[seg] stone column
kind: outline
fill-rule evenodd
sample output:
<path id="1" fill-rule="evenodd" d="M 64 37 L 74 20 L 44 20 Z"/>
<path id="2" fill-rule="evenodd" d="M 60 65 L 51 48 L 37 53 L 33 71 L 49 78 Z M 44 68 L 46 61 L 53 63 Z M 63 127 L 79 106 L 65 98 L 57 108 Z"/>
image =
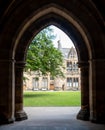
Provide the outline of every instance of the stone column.
<path id="1" fill-rule="evenodd" d="M 89 106 L 89 66 L 88 62 L 79 62 L 78 65 L 80 67 L 81 73 L 81 108 L 77 116 L 77 119 L 85 120 L 89 120 L 90 115 Z"/>
<path id="2" fill-rule="evenodd" d="M 0 60 L 0 124 L 6 124 L 14 122 L 14 60 L 10 59 L 12 60 L 8 60 L 4 59 L 5 60 Z"/>
<path id="3" fill-rule="evenodd" d="M 97 123 L 104 123 L 105 125 L 105 59 L 94 59 L 90 60 L 90 85 L 89 84 L 90 88 L 90 121 Z"/>
<path id="4" fill-rule="evenodd" d="M 23 71 L 25 64 L 25 62 L 16 62 L 15 67 L 15 120 L 18 121 L 19 121 L 27 119 L 27 114 L 24 112 L 23 107 Z"/>

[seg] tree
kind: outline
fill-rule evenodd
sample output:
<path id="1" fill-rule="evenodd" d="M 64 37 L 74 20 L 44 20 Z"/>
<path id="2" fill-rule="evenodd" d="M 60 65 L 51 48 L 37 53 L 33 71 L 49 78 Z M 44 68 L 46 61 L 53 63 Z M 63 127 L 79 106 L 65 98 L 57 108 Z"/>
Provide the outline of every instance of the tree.
<path id="1" fill-rule="evenodd" d="M 36 71 L 42 74 L 43 75 L 47 75 L 49 72 L 52 77 L 59 77 L 57 76 L 63 77 L 64 75 L 62 71 L 63 63 L 63 56 L 61 52 L 56 48 L 54 46 L 52 42 L 52 41 L 55 37 L 55 35 L 53 33 L 53 29 L 50 27 L 48 27 L 44 29 L 36 35 L 32 41 L 32 43 L 31 43 L 27 52 L 27 57 L 26 61 L 27 61 L 26 67 L 27 71 L 29 69 L 32 71 Z"/>

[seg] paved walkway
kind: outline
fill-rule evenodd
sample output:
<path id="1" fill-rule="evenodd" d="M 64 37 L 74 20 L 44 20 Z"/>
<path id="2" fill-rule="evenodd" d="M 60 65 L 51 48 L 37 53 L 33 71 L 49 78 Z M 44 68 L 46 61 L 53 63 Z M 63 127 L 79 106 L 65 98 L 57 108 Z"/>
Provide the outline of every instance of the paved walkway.
<path id="1" fill-rule="evenodd" d="M 90 123 L 92 122 L 78 120 L 76 119 L 76 115 L 80 109 L 79 107 L 27 107 L 23 109 L 28 113 L 28 120 L 25 120 L 20 122 L 16 122 L 12 124 L 0 126 L 0 130 L 105 130 L 105 125 Z"/>

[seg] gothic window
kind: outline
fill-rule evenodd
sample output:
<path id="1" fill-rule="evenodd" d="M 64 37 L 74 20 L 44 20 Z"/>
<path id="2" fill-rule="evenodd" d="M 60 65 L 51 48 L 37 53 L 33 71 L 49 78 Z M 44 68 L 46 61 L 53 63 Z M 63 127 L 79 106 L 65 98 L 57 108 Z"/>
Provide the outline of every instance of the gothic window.
<path id="1" fill-rule="evenodd" d="M 78 78 L 73 78 L 73 87 L 78 88 L 79 87 Z"/>
<path id="2" fill-rule="evenodd" d="M 72 63 L 72 70 L 74 71 L 78 71 L 78 67 L 77 63 L 73 62 L 75 63 Z"/>
<path id="3" fill-rule="evenodd" d="M 71 58 L 74 58 L 75 56 L 73 52 L 73 50 L 70 55 Z"/>
<path id="4" fill-rule="evenodd" d="M 70 87 L 71 89 L 72 85 L 72 78 L 69 78 L 68 76 L 67 81 L 67 87 Z"/>
<path id="5" fill-rule="evenodd" d="M 67 62 L 67 71 L 72 71 L 72 62 Z"/>
<path id="6" fill-rule="evenodd" d="M 43 76 L 42 83 L 42 90 L 47 90 L 48 86 L 48 78 L 44 77 Z"/>
<path id="7" fill-rule="evenodd" d="M 39 88 L 39 81 L 38 77 L 36 77 L 32 79 L 33 90 L 38 90 Z"/>
<path id="8" fill-rule="evenodd" d="M 72 67 L 73 69 L 73 70 L 74 72 L 76 68 L 76 64 L 74 62 Z"/>

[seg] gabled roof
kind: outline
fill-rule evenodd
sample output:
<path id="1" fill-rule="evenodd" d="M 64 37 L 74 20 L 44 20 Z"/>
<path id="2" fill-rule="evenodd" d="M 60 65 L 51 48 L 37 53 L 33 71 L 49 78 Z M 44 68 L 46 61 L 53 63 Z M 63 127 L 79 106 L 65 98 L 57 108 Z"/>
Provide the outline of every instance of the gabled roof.
<path id="1" fill-rule="evenodd" d="M 61 48 L 60 50 L 62 53 L 65 59 L 67 59 L 71 56 L 69 55 L 76 55 L 77 57 L 77 55 L 76 51 L 74 47 L 70 47 L 72 48 Z"/>
<path id="2" fill-rule="evenodd" d="M 68 54 L 68 59 L 70 56 L 71 55 L 77 56 L 77 53 L 75 48 L 73 47 L 71 47 L 69 53 Z"/>

